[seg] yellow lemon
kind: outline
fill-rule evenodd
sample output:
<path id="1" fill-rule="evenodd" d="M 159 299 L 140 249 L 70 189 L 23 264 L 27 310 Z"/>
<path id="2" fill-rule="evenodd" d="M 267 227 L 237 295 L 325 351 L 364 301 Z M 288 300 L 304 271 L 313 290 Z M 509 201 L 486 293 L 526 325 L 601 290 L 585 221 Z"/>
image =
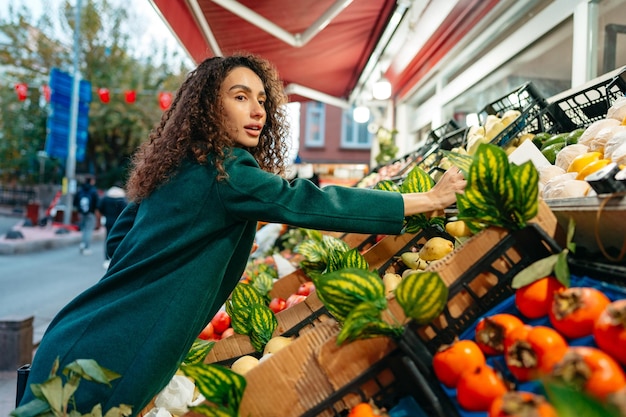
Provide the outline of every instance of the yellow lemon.
<path id="1" fill-rule="evenodd" d="M 578 180 L 583 180 L 589 175 L 601 169 L 607 165 L 612 161 L 608 159 L 600 159 L 586 165 L 578 174 L 576 178 Z"/>
<path id="2" fill-rule="evenodd" d="M 580 172 L 589 164 L 602 158 L 603 154 L 599 152 L 588 152 L 583 154 L 579 155 L 572 160 L 567 170 L 568 173 L 573 172 Z"/>

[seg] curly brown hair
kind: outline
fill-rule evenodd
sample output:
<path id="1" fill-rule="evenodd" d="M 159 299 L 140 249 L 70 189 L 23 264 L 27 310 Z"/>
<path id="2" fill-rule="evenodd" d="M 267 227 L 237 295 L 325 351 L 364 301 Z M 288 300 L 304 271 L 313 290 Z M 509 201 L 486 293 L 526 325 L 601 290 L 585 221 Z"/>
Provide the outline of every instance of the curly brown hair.
<path id="1" fill-rule="evenodd" d="M 282 84 L 274 67 L 267 61 L 257 56 L 246 54 L 239 54 L 226 57 L 215 57 L 206 59 L 190 72 L 178 91 L 169 109 L 165 110 L 159 125 L 149 134 L 149 139 L 141 144 L 132 158 L 132 169 L 126 186 L 128 198 L 133 201 L 138 202 L 150 195 L 153 191 L 175 174 L 178 167 L 185 158 L 204 164 L 211 162 L 216 166 L 220 181 L 228 177 L 224 169 L 224 161 L 228 154 L 228 149 L 238 146 L 233 139 L 228 136 L 219 94 L 221 85 L 230 72 L 235 68 L 247 67 L 258 75 L 263 83 L 267 98 L 264 105 L 268 117 L 261 133 L 258 145 L 253 148 L 246 148 L 255 158 L 263 170 L 280 174 L 284 173 L 286 154 L 288 150 L 287 138 L 288 128 L 286 112 L 283 105 L 287 103 Z"/>

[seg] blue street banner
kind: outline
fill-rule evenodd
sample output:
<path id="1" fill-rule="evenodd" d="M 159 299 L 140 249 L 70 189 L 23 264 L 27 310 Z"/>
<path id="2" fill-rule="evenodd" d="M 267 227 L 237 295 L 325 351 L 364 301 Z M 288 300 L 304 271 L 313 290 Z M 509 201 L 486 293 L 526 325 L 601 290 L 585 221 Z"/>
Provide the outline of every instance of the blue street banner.
<path id="1" fill-rule="evenodd" d="M 50 81 L 51 95 L 50 100 L 51 112 L 47 120 L 47 133 L 45 149 L 49 157 L 67 158 L 69 150 L 69 139 L 72 95 L 73 77 L 69 74 L 53 67 L 50 74 Z M 79 84 L 79 93 L 78 116 L 76 134 L 76 161 L 84 161 L 88 135 L 89 111 L 89 106 L 92 99 L 91 83 L 82 79 Z"/>

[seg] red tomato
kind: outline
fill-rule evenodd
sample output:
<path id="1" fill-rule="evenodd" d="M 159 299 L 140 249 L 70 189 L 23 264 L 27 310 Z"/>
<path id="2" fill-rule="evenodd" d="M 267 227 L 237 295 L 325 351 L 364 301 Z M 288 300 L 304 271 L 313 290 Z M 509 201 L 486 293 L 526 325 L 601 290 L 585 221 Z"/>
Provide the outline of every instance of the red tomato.
<path id="1" fill-rule="evenodd" d="M 563 358 L 553 369 L 552 376 L 561 381 L 582 390 L 594 397 L 601 400 L 605 400 L 608 395 L 618 391 L 626 386 L 626 376 L 618 363 L 609 355 L 597 348 L 585 346 L 571 346 Z"/>
<path id="2" fill-rule="evenodd" d="M 542 317 L 547 315 L 551 307 L 555 291 L 565 287 L 554 276 L 547 276 L 531 283 L 516 290 L 515 295 L 515 304 L 518 309 L 525 317 L 533 319 Z"/>
<path id="3" fill-rule="evenodd" d="M 545 375 L 551 372 L 557 362 L 561 360 L 568 349 L 568 345 L 564 338 L 555 330 L 546 326 L 536 326 L 529 329 L 515 341 L 507 347 L 505 354 L 505 361 L 508 368 L 518 381 L 523 382 Z"/>
<path id="4" fill-rule="evenodd" d="M 434 371 L 437 377 L 443 384 L 449 388 L 456 387 L 458 380 L 463 372 L 469 368 L 475 368 L 486 363 L 486 359 L 483 353 L 475 342 L 471 340 L 459 340 L 439 351 L 433 356 L 433 365 Z"/>
<path id="5" fill-rule="evenodd" d="M 457 399 L 461 407 L 469 411 L 481 411 L 485 412 L 489 410 L 494 400 L 508 391 L 507 385 L 498 373 L 488 365 L 485 364 L 466 371 L 460 377 L 457 384 Z"/>
<path id="6" fill-rule="evenodd" d="M 476 325 L 475 334 L 475 339 L 477 344 L 486 355 L 502 354 L 504 350 L 504 344 L 507 334 L 516 328 L 525 325 L 518 317 L 511 314 L 501 313 L 482 318 Z"/>
<path id="7" fill-rule="evenodd" d="M 312 281 L 308 281 L 303 283 L 299 286 L 299 287 L 296 293 L 298 295 L 308 296 L 311 292 L 315 290 L 315 287 L 313 282 Z"/>
<path id="8" fill-rule="evenodd" d="M 623 299 L 614 301 L 607 306 L 596 321 L 594 325 L 594 331 L 593 333 L 595 341 L 599 348 L 606 352 L 623 365 L 626 366 L 626 299 Z"/>
<path id="9" fill-rule="evenodd" d="M 226 329 L 230 327 L 231 319 L 229 315 L 223 310 L 219 310 L 216 314 L 211 321 L 213 325 L 215 333 L 222 334 Z"/>
<path id="10" fill-rule="evenodd" d="M 303 295 L 293 294 L 287 298 L 285 308 L 288 308 L 293 306 L 294 305 L 304 301 L 307 297 Z"/>
<path id="11" fill-rule="evenodd" d="M 522 417 L 526 416 L 545 417 L 558 417 L 556 410 L 543 396 L 529 392 L 521 391 L 510 391 L 494 400 L 489 411 L 488 417 Z"/>
<path id="12" fill-rule="evenodd" d="M 553 327 L 560 332 L 567 338 L 577 338 L 592 335 L 595 322 L 599 317 L 605 308 L 610 302 L 609 298 L 599 290 L 591 287 L 571 287 L 559 291 L 555 293 L 552 306 L 549 313 L 549 318 Z"/>
<path id="13" fill-rule="evenodd" d="M 213 340 L 215 337 L 214 329 L 213 325 L 210 321 L 202 331 L 198 337 L 199 338 L 203 340 Z"/>
<path id="14" fill-rule="evenodd" d="M 276 297 L 271 300 L 269 304 L 269 308 L 275 313 L 277 313 L 285 309 L 286 307 L 286 300 L 282 298 L 278 297 Z"/>
<path id="15" fill-rule="evenodd" d="M 235 333 L 233 328 L 231 327 L 230 327 L 225 330 L 224 331 L 221 335 L 221 339 L 223 339 L 233 335 Z"/>

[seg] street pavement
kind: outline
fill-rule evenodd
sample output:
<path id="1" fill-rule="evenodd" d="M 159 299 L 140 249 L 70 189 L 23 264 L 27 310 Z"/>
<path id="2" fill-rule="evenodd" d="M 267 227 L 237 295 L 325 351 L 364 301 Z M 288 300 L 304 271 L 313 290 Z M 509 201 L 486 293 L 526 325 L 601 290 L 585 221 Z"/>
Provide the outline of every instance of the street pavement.
<path id="1" fill-rule="evenodd" d="M 43 227 L 25 225 L 24 219 L 11 215 L 0 213 L 0 300 L 0 318 L 10 315 L 25 316 L 34 316 L 34 331 L 33 344 L 37 345 L 47 325 L 59 309 L 80 292 L 96 281 L 105 272 L 102 266 L 103 258 L 104 227 L 95 231 L 92 246 L 93 252 L 92 256 L 81 256 L 78 249 L 81 233 L 61 225 L 50 225 Z M 15 407 L 17 380 L 17 370 L 0 371 L 0 416 L 7 416 Z M 51 277 L 47 280 L 37 281 L 37 274 Z M 24 299 L 22 294 L 29 290 L 31 295 Z M 70 279 L 60 279 L 64 276 L 73 277 Z M 32 290 L 34 284 L 38 290 Z"/>

